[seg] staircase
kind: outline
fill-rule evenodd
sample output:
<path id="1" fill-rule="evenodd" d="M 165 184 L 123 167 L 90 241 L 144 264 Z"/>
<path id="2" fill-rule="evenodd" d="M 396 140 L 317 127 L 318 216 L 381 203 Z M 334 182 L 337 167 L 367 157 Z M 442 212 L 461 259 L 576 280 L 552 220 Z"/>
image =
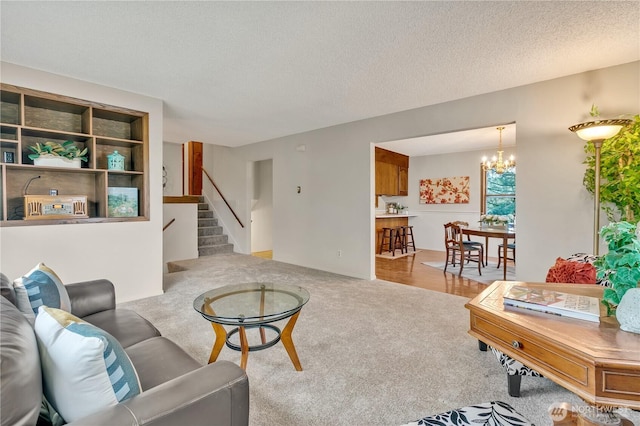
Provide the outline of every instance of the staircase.
<path id="1" fill-rule="evenodd" d="M 214 212 L 210 210 L 208 204 L 204 199 L 204 197 L 200 197 L 198 205 L 198 247 L 199 257 L 208 256 L 216 254 L 233 252 L 233 244 L 228 243 L 228 236 L 221 233 L 224 230 L 218 224 L 218 219 L 214 217 Z"/>

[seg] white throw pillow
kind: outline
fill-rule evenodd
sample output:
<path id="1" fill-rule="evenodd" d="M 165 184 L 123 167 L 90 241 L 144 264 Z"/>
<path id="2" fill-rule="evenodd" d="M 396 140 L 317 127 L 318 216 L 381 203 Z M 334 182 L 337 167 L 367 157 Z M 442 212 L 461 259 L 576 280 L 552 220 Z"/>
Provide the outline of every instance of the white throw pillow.
<path id="1" fill-rule="evenodd" d="M 44 395 L 66 422 L 71 422 L 118 403 L 140 393 L 141 389 L 137 374 L 127 354 L 117 340 L 106 332 L 64 311 L 44 306 L 40 308 L 35 320 L 35 330 L 38 340 L 43 377 Z"/>
<path id="2" fill-rule="evenodd" d="M 58 308 L 69 312 L 71 309 L 71 303 L 67 292 L 61 280 L 55 272 L 43 263 L 39 263 L 33 269 L 23 276 L 17 279 L 13 283 L 16 301 L 16 305 L 20 311 L 24 313 L 32 322 L 40 306 L 45 305 L 51 307 Z"/>

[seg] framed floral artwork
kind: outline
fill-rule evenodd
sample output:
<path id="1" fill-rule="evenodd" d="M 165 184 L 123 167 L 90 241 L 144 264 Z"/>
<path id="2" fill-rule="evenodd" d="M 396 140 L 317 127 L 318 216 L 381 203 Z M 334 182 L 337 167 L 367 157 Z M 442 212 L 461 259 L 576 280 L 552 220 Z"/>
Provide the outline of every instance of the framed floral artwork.
<path id="1" fill-rule="evenodd" d="M 454 204 L 469 203 L 469 176 L 462 176 L 460 177 L 436 178 L 424 179 L 420 180 L 420 204 Z"/>

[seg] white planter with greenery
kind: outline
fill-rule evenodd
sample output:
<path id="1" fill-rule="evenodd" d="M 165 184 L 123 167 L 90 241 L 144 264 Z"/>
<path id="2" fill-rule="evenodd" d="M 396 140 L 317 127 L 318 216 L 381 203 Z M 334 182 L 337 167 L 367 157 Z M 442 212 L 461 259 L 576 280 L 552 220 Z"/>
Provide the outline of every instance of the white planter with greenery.
<path id="1" fill-rule="evenodd" d="M 33 160 L 35 166 L 53 167 L 76 168 L 81 168 L 81 159 L 79 158 L 70 159 L 63 157 L 51 155 L 41 155 Z"/>
<path id="2" fill-rule="evenodd" d="M 27 147 L 33 152 L 27 156 L 33 161 L 35 166 L 76 168 L 81 168 L 81 161 L 88 161 L 87 155 L 88 151 L 86 147 L 81 150 L 77 147 L 73 141 L 68 140 L 62 143 L 48 141 L 42 144 L 38 143 Z"/>

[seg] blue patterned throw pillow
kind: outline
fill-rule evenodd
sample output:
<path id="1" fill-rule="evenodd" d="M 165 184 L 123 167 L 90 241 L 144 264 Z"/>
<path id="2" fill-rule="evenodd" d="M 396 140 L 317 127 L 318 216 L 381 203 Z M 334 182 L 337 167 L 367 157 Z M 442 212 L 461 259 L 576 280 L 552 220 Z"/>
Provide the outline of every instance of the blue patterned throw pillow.
<path id="1" fill-rule="evenodd" d="M 71 303 L 66 289 L 57 274 L 43 263 L 39 263 L 36 267 L 20 278 L 14 280 L 14 288 L 16 301 L 16 305 L 20 311 L 32 320 L 37 313 L 40 306 L 45 305 L 51 307 L 58 308 L 67 311 L 71 311 Z"/>
<path id="2" fill-rule="evenodd" d="M 125 351 L 116 339 L 108 333 L 62 310 L 41 306 L 36 317 L 34 327 L 37 336 L 43 374 L 44 394 L 47 399 L 66 422 L 71 422 L 133 397 L 141 392 L 140 382 L 134 367 Z"/>

